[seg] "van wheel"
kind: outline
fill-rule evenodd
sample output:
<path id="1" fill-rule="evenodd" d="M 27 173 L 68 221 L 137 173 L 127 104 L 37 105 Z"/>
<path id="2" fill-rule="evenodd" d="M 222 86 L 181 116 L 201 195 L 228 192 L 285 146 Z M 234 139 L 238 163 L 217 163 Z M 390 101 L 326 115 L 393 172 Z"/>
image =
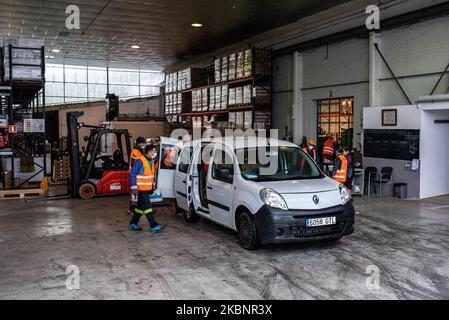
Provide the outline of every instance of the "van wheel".
<path id="1" fill-rule="evenodd" d="M 241 246 L 245 249 L 250 250 L 256 250 L 260 248 L 261 244 L 260 240 L 258 236 L 256 227 L 252 217 L 249 212 L 244 212 L 239 215 L 238 221 L 238 233 Z"/>
<path id="2" fill-rule="evenodd" d="M 186 222 L 191 223 L 198 223 L 200 219 L 200 216 L 194 212 L 193 208 L 189 208 L 191 209 L 187 211 L 184 211 L 184 218 Z"/>

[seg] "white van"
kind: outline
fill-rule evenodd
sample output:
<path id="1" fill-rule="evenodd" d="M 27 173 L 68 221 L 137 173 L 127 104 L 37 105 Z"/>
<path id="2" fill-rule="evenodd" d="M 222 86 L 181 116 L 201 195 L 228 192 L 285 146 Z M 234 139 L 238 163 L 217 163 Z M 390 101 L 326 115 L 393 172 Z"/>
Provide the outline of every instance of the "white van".
<path id="1" fill-rule="evenodd" d="M 347 189 L 340 183 L 325 176 L 312 159 L 298 146 L 289 142 L 267 139 L 261 140 L 253 137 L 245 139 L 245 143 L 240 146 L 235 143 L 235 138 L 228 138 L 188 142 L 184 144 L 177 140 L 161 138 L 161 160 L 158 184 L 165 198 L 175 197 L 178 209 L 182 210 L 187 222 L 196 223 L 202 217 L 237 231 L 242 247 L 251 250 L 257 249 L 261 244 L 308 241 L 315 240 L 336 240 L 353 233 L 355 212 Z M 248 159 L 254 155 L 258 158 L 264 156 L 270 161 L 263 166 L 259 158 L 252 164 Z M 176 148 L 180 151 L 176 160 L 167 160 L 166 155 L 173 155 L 172 151 Z M 272 164 L 276 164 L 271 174 L 261 173 L 268 170 Z"/>

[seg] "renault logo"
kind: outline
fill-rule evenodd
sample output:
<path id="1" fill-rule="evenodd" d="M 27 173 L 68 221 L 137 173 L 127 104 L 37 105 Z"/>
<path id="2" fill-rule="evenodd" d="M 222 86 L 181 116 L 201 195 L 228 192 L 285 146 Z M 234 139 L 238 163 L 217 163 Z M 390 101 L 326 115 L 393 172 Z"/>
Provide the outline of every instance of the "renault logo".
<path id="1" fill-rule="evenodd" d="M 317 205 L 318 205 L 320 201 L 319 197 L 315 195 L 313 198 L 313 202 Z"/>

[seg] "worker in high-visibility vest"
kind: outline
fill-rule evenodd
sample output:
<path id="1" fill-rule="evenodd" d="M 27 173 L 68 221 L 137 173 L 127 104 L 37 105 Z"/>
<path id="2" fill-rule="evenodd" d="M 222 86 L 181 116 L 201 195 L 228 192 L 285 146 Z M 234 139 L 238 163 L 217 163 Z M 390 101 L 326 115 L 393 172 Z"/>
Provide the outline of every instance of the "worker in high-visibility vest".
<path id="1" fill-rule="evenodd" d="M 335 160 L 332 177 L 337 181 L 343 184 L 344 185 L 345 184 L 347 180 L 348 168 L 348 161 L 344 154 L 343 155 L 343 150 L 338 150 L 337 153 L 337 159 Z"/>
<path id="2" fill-rule="evenodd" d="M 134 165 L 135 161 L 141 157 L 144 153 L 144 149 L 146 145 L 146 141 L 143 137 L 139 137 L 136 139 L 136 143 L 133 148 L 130 156 L 129 167 L 129 171 L 131 171 Z"/>
<path id="3" fill-rule="evenodd" d="M 129 162 L 129 171 L 131 172 L 132 169 L 137 159 L 139 159 L 143 156 L 144 152 L 144 149 L 146 145 L 146 140 L 142 137 L 138 137 L 130 155 Z M 128 211 L 129 214 L 133 215 L 135 207 L 134 207 L 132 202 L 130 202 L 130 205 Z"/>
<path id="4" fill-rule="evenodd" d="M 317 164 L 319 164 L 319 156 L 316 148 L 316 144 L 314 140 L 310 140 L 308 143 L 308 146 L 303 149 L 304 152 L 308 153 Z"/>
<path id="5" fill-rule="evenodd" d="M 155 189 L 155 181 L 156 167 L 154 161 L 157 157 L 157 150 L 154 145 L 145 146 L 144 155 L 137 159 L 130 173 L 131 191 L 131 200 L 136 204 L 133 217 L 128 228 L 133 231 L 140 231 L 143 229 L 138 226 L 141 216 L 145 215 L 150 224 L 150 233 L 156 233 L 165 228 L 165 225 L 160 225 L 155 221 L 150 197 L 153 193 Z"/>

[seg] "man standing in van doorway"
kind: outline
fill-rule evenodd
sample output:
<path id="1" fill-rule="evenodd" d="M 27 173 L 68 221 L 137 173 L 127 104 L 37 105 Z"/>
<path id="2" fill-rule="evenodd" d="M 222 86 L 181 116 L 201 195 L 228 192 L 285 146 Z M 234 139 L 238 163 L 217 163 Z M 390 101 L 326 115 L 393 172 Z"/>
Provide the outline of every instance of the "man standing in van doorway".
<path id="1" fill-rule="evenodd" d="M 144 155 L 137 159 L 130 173 L 130 181 L 131 185 L 132 199 L 137 199 L 136 207 L 134 211 L 134 214 L 129 226 L 129 229 L 133 231 L 142 231 L 142 228 L 138 227 L 139 222 L 142 215 L 145 215 L 150 224 L 150 233 L 156 233 L 164 229 L 166 225 L 160 225 L 155 221 L 150 197 L 153 193 L 155 188 L 155 182 L 156 166 L 154 161 L 157 157 L 157 148 L 153 145 L 145 146 Z"/>

